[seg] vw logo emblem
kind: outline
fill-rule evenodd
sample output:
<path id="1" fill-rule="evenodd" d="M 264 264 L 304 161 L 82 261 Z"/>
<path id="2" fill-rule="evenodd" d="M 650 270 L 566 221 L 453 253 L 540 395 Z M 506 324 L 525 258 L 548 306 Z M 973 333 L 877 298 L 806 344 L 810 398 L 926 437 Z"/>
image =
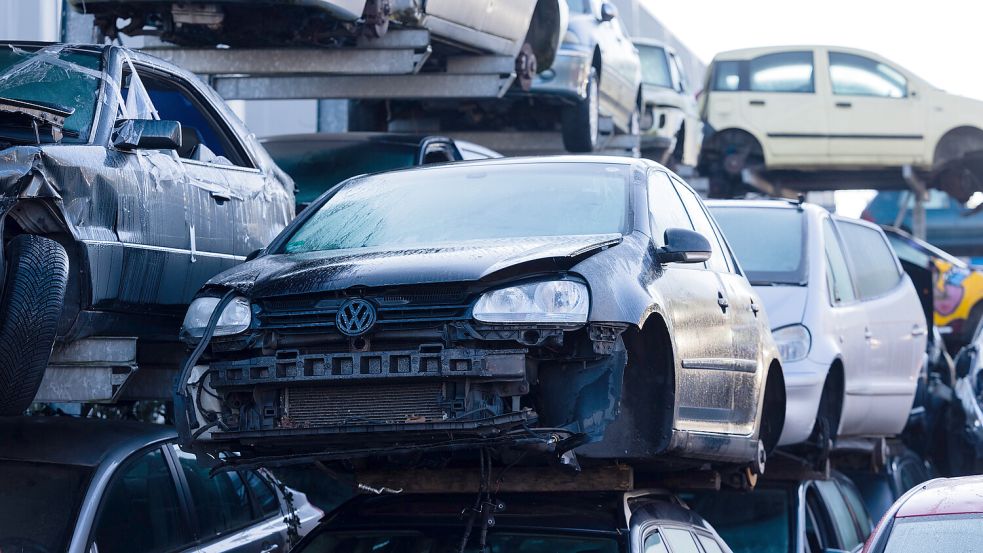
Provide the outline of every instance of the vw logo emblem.
<path id="1" fill-rule="evenodd" d="M 336 325 L 340 332 L 347 336 L 358 336 L 363 334 L 370 330 L 375 324 L 377 315 L 375 306 L 368 301 L 360 298 L 347 300 L 340 308 L 336 316 Z"/>

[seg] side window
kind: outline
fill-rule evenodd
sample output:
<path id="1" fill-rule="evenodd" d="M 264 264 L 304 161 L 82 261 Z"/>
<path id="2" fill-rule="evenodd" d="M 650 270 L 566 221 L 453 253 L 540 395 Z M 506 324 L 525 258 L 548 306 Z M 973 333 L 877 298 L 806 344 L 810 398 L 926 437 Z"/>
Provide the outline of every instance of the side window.
<path id="1" fill-rule="evenodd" d="M 712 89 L 714 91 L 737 91 L 742 89 L 741 76 L 741 62 L 737 61 L 719 61 L 714 63 Z"/>
<path id="2" fill-rule="evenodd" d="M 763 92 L 814 93 L 814 77 L 813 52 L 783 52 L 756 57 L 749 62 L 749 87 L 750 91 Z"/>
<path id="3" fill-rule="evenodd" d="M 239 474 L 245 481 L 260 510 L 261 515 L 264 517 L 280 513 L 280 506 L 279 499 L 267 480 L 255 471 L 245 471 Z"/>
<path id="4" fill-rule="evenodd" d="M 698 539 L 703 547 L 705 553 L 723 553 L 723 550 L 714 538 L 700 534 L 697 534 Z"/>
<path id="5" fill-rule="evenodd" d="M 830 219 L 826 218 L 823 223 L 823 229 L 825 249 L 827 281 L 832 304 L 837 305 L 844 302 L 851 302 L 856 299 L 849 269 L 837 235 Z"/>
<path id="6" fill-rule="evenodd" d="M 670 228 L 680 228 L 695 230 L 693 225 L 679 196 L 668 175 L 661 171 L 654 171 L 649 176 L 648 196 L 650 217 L 654 237 L 659 244 L 663 241 L 665 231 Z"/>
<path id="7" fill-rule="evenodd" d="M 678 85 L 677 89 L 681 92 L 685 92 L 689 90 L 689 83 L 685 69 L 679 57 L 675 54 L 670 53 L 671 61 L 672 61 L 671 65 L 675 70 L 675 71 L 678 76 Z"/>
<path id="8" fill-rule="evenodd" d="M 175 451 L 178 455 L 180 466 L 190 489 L 193 507 L 197 516 L 200 536 L 204 539 L 209 539 L 246 526 L 252 521 L 252 510 L 249 496 L 245 484 L 237 472 L 222 472 L 211 476 L 208 469 L 200 466 L 193 455 L 184 452 L 174 446 Z"/>
<path id="9" fill-rule="evenodd" d="M 894 69 L 880 62 L 861 56 L 845 53 L 829 52 L 830 77 L 833 93 L 837 95 L 847 95 L 870 96 L 888 98 L 903 98 L 907 96 L 907 80 L 903 75 Z"/>
<path id="10" fill-rule="evenodd" d="M 643 544 L 643 553 L 669 553 L 668 549 L 662 536 L 658 531 L 655 531 L 645 537 Z"/>
<path id="11" fill-rule="evenodd" d="M 664 528 L 663 531 L 673 553 L 701 553 L 692 534 L 688 530 L 675 528 Z"/>
<path id="12" fill-rule="evenodd" d="M 859 224 L 843 221 L 836 224 L 843 237 L 847 254 L 852 263 L 852 269 L 855 273 L 858 294 L 863 299 L 869 299 L 885 294 L 897 286 L 901 279 L 901 273 L 894 254 L 882 233 L 878 230 Z"/>
<path id="13" fill-rule="evenodd" d="M 850 550 L 861 542 L 862 538 L 858 533 L 856 522 L 853 515 L 835 481 L 831 480 L 822 480 L 814 482 L 824 502 L 829 509 L 839 541 L 840 548 Z"/>
<path id="14" fill-rule="evenodd" d="M 835 539 L 833 535 L 832 524 L 815 489 L 810 486 L 806 492 L 806 550 L 810 553 L 823 553 L 826 549 L 835 547 Z"/>
<path id="15" fill-rule="evenodd" d="M 862 542 L 866 539 L 873 528 L 873 522 L 864 504 L 863 499 L 858 489 L 850 481 L 838 481 L 838 485 L 849 506 L 853 513 L 859 527 L 861 533 L 860 538 Z"/>
<path id="16" fill-rule="evenodd" d="M 708 268 L 716 272 L 723 273 L 730 272 L 730 268 L 725 258 L 723 247 L 715 230 L 706 213 L 700 200 L 688 187 L 677 185 L 677 189 L 697 232 L 704 235 L 710 243 L 712 251 L 711 257 L 708 261 Z"/>
<path id="17" fill-rule="evenodd" d="M 175 481 L 161 449 L 155 448 L 124 468 L 112 480 L 105 495 L 93 528 L 93 542 L 100 553 L 125 553 L 137 551 L 151 553 L 171 551 L 191 543 L 193 539 L 180 508 Z"/>
<path id="18" fill-rule="evenodd" d="M 180 158 L 209 163 L 253 167 L 244 158 L 233 141 L 231 134 L 220 122 L 218 114 L 214 113 L 187 88 L 180 86 L 173 80 L 153 74 L 145 74 L 138 70 L 141 79 L 153 104 L 162 120 L 171 120 L 180 122 L 182 127 L 182 146 L 177 150 Z"/>

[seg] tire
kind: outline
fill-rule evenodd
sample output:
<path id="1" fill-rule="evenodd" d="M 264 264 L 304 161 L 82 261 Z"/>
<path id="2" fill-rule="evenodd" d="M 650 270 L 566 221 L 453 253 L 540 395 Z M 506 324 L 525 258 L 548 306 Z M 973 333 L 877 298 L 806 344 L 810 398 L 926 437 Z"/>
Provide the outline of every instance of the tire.
<path id="1" fill-rule="evenodd" d="M 0 416 L 20 415 L 29 407 L 39 388 L 52 351 L 58 322 L 62 311 L 68 277 L 68 257 L 63 247 L 54 240 L 32 235 L 20 235 L 11 240 L 7 247 L 8 270 L 0 303 L 0 314 L 4 315 L 0 323 Z"/>
<path id="2" fill-rule="evenodd" d="M 596 68 L 592 68 L 588 78 L 586 97 L 577 101 L 576 105 L 564 107 L 561 116 L 561 127 L 564 146 L 567 151 L 575 153 L 589 153 L 594 151 L 597 147 L 599 135 L 599 111 L 598 76 Z"/>

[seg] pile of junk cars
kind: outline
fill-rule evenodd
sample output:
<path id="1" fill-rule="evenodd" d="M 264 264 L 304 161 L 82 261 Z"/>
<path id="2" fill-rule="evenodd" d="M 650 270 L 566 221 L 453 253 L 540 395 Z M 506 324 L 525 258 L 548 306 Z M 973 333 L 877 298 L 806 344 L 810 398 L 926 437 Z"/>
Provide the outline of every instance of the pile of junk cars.
<path id="1" fill-rule="evenodd" d="M 278 550 L 306 534 L 297 551 L 753 551 L 766 542 L 788 551 L 851 550 L 863 543 L 887 505 L 930 473 L 925 465 L 902 480 L 905 458 L 944 449 L 955 459 L 983 460 L 979 329 L 953 363 L 935 326 L 933 295 L 944 254 L 899 232 L 836 215 L 798 200 L 706 202 L 675 173 L 648 159 L 582 156 L 503 158 L 488 149 L 435 136 L 364 135 L 255 139 L 211 88 L 181 68 L 121 46 L 3 43 L 0 47 L 0 173 L 3 275 L 0 307 L 0 467 L 2 501 L 0 513 L 42 487 L 50 498 L 71 498 L 44 529 L 14 512 L 0 518 L 0 550 L 22 551 Z M 173 432 L 107 421 L 22 417 L 35 400 L 109 401 L 139 396 L 140 374 L 155 374 L 173 394 Z M 314 525 L 318 508 L 266 469 L 315 465 L 323 480 L 347 480 L 362 493 Z M 212 40 L 198 27 L 208 14 L 171 10 L 169 18 L 154 19 L 156 3 L 131 2 L 133 12 L 119 13 L 121 3 L 89 1 L 106 16 L 148 17 L 181 41 Z M 353 28 L 314 21 L 303 36 L 342 37 Z M 363 24 L 390 2 L 376 0 L 351 13 Z M 337 166 L 351 160 L 366 166 L 346 173 Z M 383 33 L 384 23 L 358 32 Z M 951 474 L 976 468 L 947 466 Z"/>

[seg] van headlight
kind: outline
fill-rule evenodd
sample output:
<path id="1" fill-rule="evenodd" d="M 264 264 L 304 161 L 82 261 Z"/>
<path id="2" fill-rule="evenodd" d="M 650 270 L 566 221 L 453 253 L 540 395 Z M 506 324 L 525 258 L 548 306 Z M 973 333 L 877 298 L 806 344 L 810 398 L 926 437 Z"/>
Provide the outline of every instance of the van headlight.
<path id="1" fill-rule="evenodd" d="M 586 323 L 589 310 L 589 292 L 586 285 L 578 282 L 562 280 L 525 284 L 486 292 L 478 300 L 473 309 L 473 317 L 478 321 L 490 323 Z"/>
<path id="2" fill-rule="evenodd" d="M 237 334 L 248 329 L 251 322 L 250 302 L 245 297 L 235 297 L 225 307 L 214 330 L 213 336 L 223 336 Z M 194 300 L 190 305 L 182 326 L 182 334 L 195 338 L 201 338 L 216 307 L 221 299 L 217 297 L 201 297 Z"/>
<path id="3" fill-rule="evenodd" d="M 801 360 L 806 358 L 811 348 L 811 335 L 807 328 L 800 324 L 796 324 L 772 330 L 772 334 L 782 358 L 786 362 L 792 362 Z"/>

